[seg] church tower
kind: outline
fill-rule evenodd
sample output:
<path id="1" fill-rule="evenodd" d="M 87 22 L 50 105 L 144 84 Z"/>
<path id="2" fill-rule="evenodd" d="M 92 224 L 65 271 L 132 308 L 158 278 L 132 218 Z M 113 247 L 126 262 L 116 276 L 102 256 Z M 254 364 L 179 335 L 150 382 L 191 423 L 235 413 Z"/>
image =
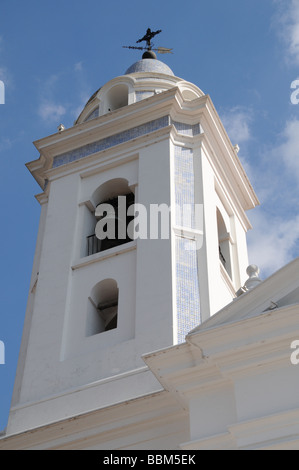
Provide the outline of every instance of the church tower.
<path id="1" fill-rule="evenodd" d="M 142 360 L 144 354 L 183 342 L 187 333 L 231 301 L 246 279 L 247 257 L 246 232 L 251 227 L 245 212 L 257 205 L 258 201 L 210 98 L 195 85 L 175 76 L 169 67 L 157 59 L 153 52 L 148 52 L 122 75 L 111 80 L 94 92 L 71 129 L 60 126 L 58 132 L 34 142 L 40 157 L 26 165 L 42 189 L 36 197 L 41 206 L 41 216 L 19 361 L 7 433 L 19 432 L 160 390 L 161 386 Z M 106 223 L 116 222 L 116 238 L 100 239 L 99 228 L 103 229 L 104 203 L 113 209 L 112 220 L 105 211 Z M 125 213 L 134 203 L 136 212 Z"/>

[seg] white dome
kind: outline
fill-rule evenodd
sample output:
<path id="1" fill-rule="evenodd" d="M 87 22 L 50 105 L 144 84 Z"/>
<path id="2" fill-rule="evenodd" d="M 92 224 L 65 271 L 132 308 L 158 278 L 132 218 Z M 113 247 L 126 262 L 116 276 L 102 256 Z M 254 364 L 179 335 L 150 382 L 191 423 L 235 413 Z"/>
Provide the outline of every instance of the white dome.
<path id="1" fill-rule="evenodd" d="M 129 67 L 125 73 L 125 75 L 135 73 L 139 73 L 148 72 L 164 74 L 174 76 L 174 74 L 170 68 L 164 63 L 156 59 L 147 59 L 145 58 L 135 63 Z"/>

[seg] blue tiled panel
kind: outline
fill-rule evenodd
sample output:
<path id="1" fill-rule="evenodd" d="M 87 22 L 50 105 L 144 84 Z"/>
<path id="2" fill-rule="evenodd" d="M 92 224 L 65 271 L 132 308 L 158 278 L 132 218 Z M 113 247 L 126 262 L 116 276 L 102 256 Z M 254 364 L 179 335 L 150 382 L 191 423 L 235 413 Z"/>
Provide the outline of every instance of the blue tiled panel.
<path id="1" fill-rule="evenodd" d="M 177 304 L 177 322 L 178 336 L 177 340 L 179 344 L 185 341 L 185 336 L 201 322 L 200 313 L 200 303 L 198 279 L 197 254 L 195 241 L 179 237 L 176 237 L 176 282 Z"/>
<path id="2" fill-rule="evenodd" d="M 176 278 L 177 300 L 177 311 L 178 343 L 183 342 L 187 333 L 200 323 L 200 310 L 199 295 L 196 241 L 176 236 Z M 174 150 L 175 174 L 175 190 L 176 218 L 176 224 L 192 230 L 195 224 L 194 219 L 194 184 L 193 154 L 192 149 L 178 146 L 175 146 Z M 184 206 L 188 206 L 190 210 L 188 213 L 189 217 L 185 216 Z"/>
<path id="3" fill-rule="evenodd" d="M 169 116 L 164 116 L 164 117 L 151 121 L 147 123 L 117 134 L 86 145 L 66 153 L 54 157 L 53 162 L 53 168 L 75 161 L 95 153 L 109 148 L 155 131 L 161 128 L 166 127 L 170 124 L 170 120 Z"/>
<path id="4" fill-rule="evenodd" d="M 175 146 L 174 154 L 175 168 L 175 193 L 176 215 L 176 224 L 180 226 L 184 226 L 187 228 L 195 228 L 194 215 L 194 181 L 193 158 L 193 154 L 192 149 L 178 146 Z M 190 209 L 189 214 L 186 210 L 187 205 Z"/>
<path id="5" fill-rule="evenodd" d="M 176 129 L 179 134 L 187 135 L 192 137 L 196 135 L 200 134 L 200 124 L 198 123 L 194 125 L 191 125 L 175 121 L 172 121 L 172 123 Z"/>

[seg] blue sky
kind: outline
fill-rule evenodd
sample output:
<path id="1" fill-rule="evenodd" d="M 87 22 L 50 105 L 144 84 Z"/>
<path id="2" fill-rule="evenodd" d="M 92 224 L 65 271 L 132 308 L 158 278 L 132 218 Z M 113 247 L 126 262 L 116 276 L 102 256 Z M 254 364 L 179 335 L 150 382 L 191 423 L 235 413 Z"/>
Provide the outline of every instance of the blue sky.
<path id="1" fill-rule="evenodd" d="M 173 54 L 158 57 L 168 64 L 177 76 L 194 83 L 211 97 L 233 143 L 240 146 L 239 155 L 262 205 L 247 214 L 254 228 L 248 235 L 250 262 L 259 264 L 263 279 L 299 255 L 299 104 L 291 103 L 291 83 L 299 79 L 299 0 L 158 0 L 152 0 L 146 4 L 139 1 L 65 0 L 0 0 L 0 78 L 5 86 L 5 104 L 0 104 L 0 200 L 2 221 L 0 235 L 1 287 L 0 338 L 5 344 L 6 360 L 0 367 L 0 430 L 6 426 L 19 351 L 40 212 L 39 206 L 33 196 L 41 191 L 24 164 L 39 157 L 32 142 L 55 132 L 60 122 L 69 128 L 92 93 L 109 80 L 124 73 L 129 66 L 140 58 L 140 52 L 123 49 L 122 45 L 133 45 L 149 28 L 163 30 L 154 40 L 155 45 L 173 48 Z"/>

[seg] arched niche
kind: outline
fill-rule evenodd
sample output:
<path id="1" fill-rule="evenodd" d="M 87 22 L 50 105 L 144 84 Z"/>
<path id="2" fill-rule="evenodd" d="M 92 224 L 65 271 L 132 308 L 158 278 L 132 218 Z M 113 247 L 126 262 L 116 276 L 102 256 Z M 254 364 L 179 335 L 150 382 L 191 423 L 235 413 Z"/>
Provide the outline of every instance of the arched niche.
<path id="1" fill-rule="evenodd" d="M 108 90 L 105 97 L 105 103 L 104 112 L 111 112 L 115 110 L 119 109 L 129 104 L 129 90 L 127 85 L 125 84 L 117 84 Z"/>
<path id="2" fill-rule="evenodd" d="M 113 279 L 104 279 L 96 284 L 92 289 L 88 301 L 86 323 L 86 335 L 87 337 L 115 329 L 117 328 L 118 320 L 118 306 L 119 292 L 117 282 Z"/>

